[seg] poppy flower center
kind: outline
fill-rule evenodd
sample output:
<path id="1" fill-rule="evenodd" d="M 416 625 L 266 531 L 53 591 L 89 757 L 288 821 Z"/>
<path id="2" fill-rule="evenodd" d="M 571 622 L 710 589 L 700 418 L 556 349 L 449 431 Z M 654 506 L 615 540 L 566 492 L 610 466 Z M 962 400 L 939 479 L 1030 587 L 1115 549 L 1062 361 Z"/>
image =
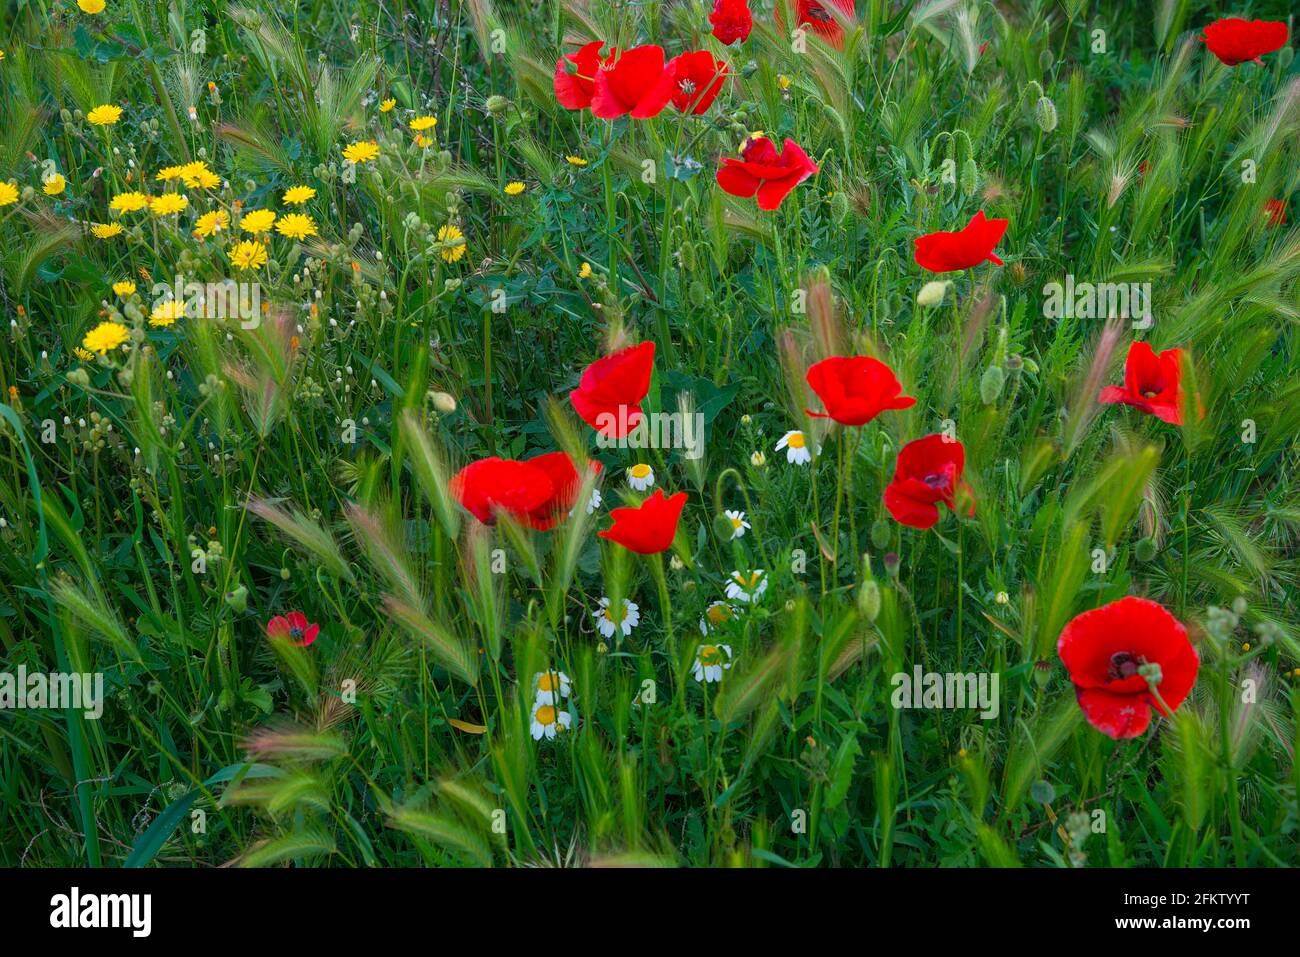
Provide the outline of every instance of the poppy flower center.
<path id="1" fill-rule="evenodd" d="M 1158 396 L 1159 392 L 1153 389 L 1147 389 L 1142 392 L 1142 396 L 1148 399 L 1152 399 Z"/>
<path id="2" fill-rule="evenodd" d="M 1118 652 L 1111 656 L 1108 674 L 1108 680 L 1116 681 L 1125 679 L 1138 673 L 1139 667 L 1142 662 L 1138 657 L 1128 652 Z"/>
<path id="3" fill-rule="evenodd" d="M 683 79 L 679 84 L 679 88 L 681 92 L 687 95 L 693 95 L 696 91 L 696 86 L 693 80 L 687 79 Z"/>
<path id="4" fill-rule="evenodd" d="M 290 636 L 296 639 L 303 637 L 303 630 L 297 627 L 290 627 Z"/>
<path id="5" fill-rule="evenodd" d="M 810 4 L 805 13 L 805 22 L 815 20 L 822 22 L 829 22 L 832 16 L 818 4 Z"/>
<path id="6" fill-rule="evenodd" d="M 943 470 L 926 475 L 922 480 L 928 487 L 937 491 L 945 491 L 951 487 L 952 479 L 952 470 L 950 466 L 943 469 Z"/>

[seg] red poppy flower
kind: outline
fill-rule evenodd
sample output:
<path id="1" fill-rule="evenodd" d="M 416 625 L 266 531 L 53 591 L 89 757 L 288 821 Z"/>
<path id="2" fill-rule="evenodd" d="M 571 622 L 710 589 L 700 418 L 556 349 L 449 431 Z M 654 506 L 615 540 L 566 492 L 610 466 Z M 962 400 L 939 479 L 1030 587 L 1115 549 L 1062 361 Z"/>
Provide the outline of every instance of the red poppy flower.
<path id="1" fill-rule="evenodd" d="M 780 154 L 771 140 L 765 137 L 752 137 L 746 141 L 741 150 L 742 159 L 724 158 L 722 167 L 716 174 L 717 182 L 726 193 L 743 198 L 757 197 L 759 209 L 774 210 L 797 185 L 819 171 L 817 164 L 792 139 L 786 138 Z"/>
<path id="2" fill-rule="evenodd" d="M 1003 219 L 986 219 L 982 209 L 970 221 L 965 228 L 958 232 L 942 231 L 934 232 L 915 239 L 915 260 L 922 268 L 938 273 L 964 270 L 978 265 L 987 260 L 1001 267 L 1004 263 L 993 251 L 1007 229 L 1009 220 Z"/>
<path id="3" fill-rule="evenodd" d="M 820 413 L 806 410 L 808 415 L 819 418 L 831 418 L 842 425 L 859 426 L 872 420 L 883 411 L 909 408 L 916 403 L 915 397 L 901 395 L 902 386 L 888 366 L 876 359 L 864 356 L 834 356 L 818 362 L 810 367 L 806 377 L 809 385 L 825 405 L 827 413 Z"/>
<path id="4" fill-rule="evenodd" d="M 1056 649 L 1074 684 L 1078 702 L 1090 725 L 1114 739 L 1131 738 L 1143 734 L 1150 725 L 1152 707 L 1165 714 L 1180 707 L 1195 682 L 1200 659 L 1187 637 L 1186 629 L 1163 606 L 1151 600 L 1130 596 L 1078 615 L 1063 628 Z M 1139 672 L 1143 665 L 1159 665 L 1158 699 L 1151 692 L 1147 678 Z"/>
<path id="5" fill-rule="evenodd" d="M 471 463 L 457 473 L 450 481 L 450 491 L 460 504 L 482 522 L 489 524 L 494 523 L 497 512 L 505 512 L 523 521 L 535 510 L 541 508 L 555 496 L 555 487 L 546 470 L 530 463 L 503 459 L 496 457 L 487 457 Z"/>
<path id="6" fill-rule="evenodd" d="M 292 611 L 286 616 L 277 615 L 268 621 L 266 628 L 267 635 L 276 638 L 284 638 L 299 646 L 305 647 L 311 645 L 318 636 L 320 628 L 318 624 L 309 623 L 304 614 L 298 611 Z"/>
<path id="7" fill-rule="evenodd" d="M 673 72 L 672 101 L 675 108 L 681 112 L 699 115 L 705 113 L 721 91 L 728 72 L 727 64 L 705 49 L 679 55 L 669 62 L 667 70 Z"/>
<path id="8" fill-rule="evenodd" d="M 1181 384 L 1182 364 L 1182 350 L 1175 348 L 1156 354 L 1148 342 L 1136 341 L 1130 345 L 1125 364 L 1125 382 L 1122 387 L 1108 386 L 1102 389 L 1097 401 L 1106 404 L 1127 404 L 1175 425 L 1183 425 Z"/>
<path id="9" fill-rule="evenodd" d="M 1285 22 L 1277 21 L 1244 20 L 1237 18 L 1223 18 L 1215 21 L 1204 29 L 1202 38 L 1209 50 L 1224 64 L 1234 66 L 1247 61 L 1262 62 L 1259 57 L 1282 48 L 1288 42 L 1288 29 Z"/>
<path id="10" fill-rule="evenodd" d="M 1264 209 L 1268 216 L 1268 225 L 1271 227 L 1278 227 L 1283 225 L 1287 222 L 1286 207 L 1285 201 L 1280 199 L 1271 199 L 1266 201 Z"/>
<path id="11" fill-rule="evenodd" d="M 609 529 L 598 532 L 599 536 L 615 542 L 636 553 L 649 555 L 662 552 L 671 545 L 676 533 L 681 512 L 687 498 L 687 492 L 679 492 L 669 498 L 665 497 L 662 489 L 657 491 L 638 507 L 624 507 L 612 509 L 610 514 L 614 523 Z"/>
<path id="12" fill-rule="evenodd" d="M 524 516 L 525 523 L 538 531 L 549 531 L 565 515 L 572 509 L 583 483 L 571 457 L 562 450 L 529 458 L 524 464 L 537 468 L 546 474 L 553 487 L 552 495 L 547 500 Z M 599 475 L 603 465 L 597 460 L 588 460 L 588 467 L 592 475 Z"/>
<path id="13" fill-rule="evenodd" d="M 814 0 L 788 0 L 793 4 L 796 23 L 807 28 L 837 49 L 843 46 L 844 28 L 829 7 L 837 8 L 839 17 L 844 20 L 853 20 L 855 16 L 855 0 L 831 0 L 825 3 Z M 785 32 L 784 11 L 786 0 L 778 0 L 776 8 L 776 19 L 780 31 Z"/>
<path id="14" fill-rule="evenodd" d="M 747 0 L 715 0 L 713 10 L 709 16 L 713 36 L 725 45 L 746 40 L 752 31 L 753 19 Z"/>
<path id="15" fill-rule="evenodd" d="M 640 404 L 648 391 L 653 370 L 655 343 L 649 341 L 629 347 L 592 363 L 585 370 L 576 389 L 570 392 L 570 400 L 578 415 L 607 438 L 622 438 L 638 425 L 642 417 Z"/>
<path id="16" fill-rule="evenodd" d="M 554 77 L 554 88 L 557 100 L 565 109 L 578 110 L 590 107 L 595 90 L 595 80 L 603 65 L 612 63 L 618 54 L 617 49 L 613 49 L 607 57 L 602 58 L 600 52 L 604 44 L 600 41 L 592 41 L 579 49 L 576 53 L 563 56 L 557 60 Z M 575 64 L 576 70 L 573 74 L 568 72 L 567 63 Z"/>
<path id="17" fill-rule="evenodd" d="M 638 119 L 656 116 L 668 103 L 674 93 L 673 73 L 665 68 L 665 55 L 662 47 L 655 45 L 644 45 L 628 50 L 605 62 L 597 72 L 591 106 L 593 115 L 605 119 L 614 119 L 628 114 Z"/>
<path id="18" fill-rule="evenodd" d="M 968 485 L 961 480 L 964 464 L 964 447 L 960 442 L 939 434 L 932 434 L 905 444 L 899 452 L 894 477 L 884 492 L 884 503 L 891 515 L 902 524 L 921 529 L 929 529 L 937 523 L 939 516 L 938 503 L 942 502 L 952 511 L 957 512 L 956 496 L 960 493 L 969 503 L 968 518 L 975 510 L 973 496 Z"/>

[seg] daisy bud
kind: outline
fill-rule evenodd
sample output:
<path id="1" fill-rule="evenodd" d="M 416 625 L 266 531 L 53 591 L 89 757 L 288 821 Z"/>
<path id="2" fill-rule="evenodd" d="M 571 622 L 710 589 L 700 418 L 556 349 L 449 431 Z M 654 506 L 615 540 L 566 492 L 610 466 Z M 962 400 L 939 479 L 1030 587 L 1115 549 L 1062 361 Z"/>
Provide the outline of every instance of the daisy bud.
<path id="1" fill-rule="evenodd" d="M 446 392 L 434 392 L 429 395 L 434 406 L 440 413 L 449 414 L 455 411 L 457 407 L 457 403 L 453 396 Z"/>
<path id="2" fill-rule="evenodd" d="M 916 297 L 917 304 L 927 308 L 939 305 L 943 299 L 948 285 L 946 281 L 936 281 L 928 282 L 921 288 Z"/>
<path id="3" fill-rule="evenodd" d="M 766 463 L 766 459 L 764 453 L 761 451 L 754 451 L 751 455 L 750 460 L 752 465 L 757 468 L 762 468 Z"/>

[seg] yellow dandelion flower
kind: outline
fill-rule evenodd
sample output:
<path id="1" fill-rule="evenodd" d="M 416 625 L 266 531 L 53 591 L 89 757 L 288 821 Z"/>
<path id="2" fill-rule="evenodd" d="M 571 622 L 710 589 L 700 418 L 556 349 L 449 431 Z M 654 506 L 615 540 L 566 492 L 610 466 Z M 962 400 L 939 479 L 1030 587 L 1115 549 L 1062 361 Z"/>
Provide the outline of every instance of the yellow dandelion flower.
<path id="1" fill-rule="evenodd" d="M 129 337 L 127 327 L 117 322 L 107 321 L 99 324 L 85 335 L 82 345 L 84 349 L 101 355 L 117 348 L 126 342 Z"/>
<path id="2" fill-rule="evenodd" d="M 380 104 L 379 109 L 381 113 L 387 113 L 392 111 L 396 104 L 395 98 L 390 98 L 383 100 Z"/>
<path id="3" fill-rule="evenodd" d="M 136 284 L 128 280 L 113 283 L 112 289 L 115 294 L 121 298 L 125 299 L 132 295 L 136 292 L 137 288 Z"/>
<path id="4" fill-rule="evenodd" d="M 253 210 L 244 214 L 240 222 L 240 228 L 245 232 L 256 235 L 265 233 L 269 231 L 277 218 L 277 214 L 270 210 Z"/>
<path id="5" fill-rule="evenodd" d="M 225 231 L 229 226 L 229 215 L 224 211 L 218 210 L 209 212 L 199 217 L 195 226 L 194 235 L 199 238 L 207 238 L 217 233 Z"/>
<path id="6" fill-rule="evenodd" d="M 197 188 L 212 189 L 220 185 L 221 179 L 202 161 L 194 161 L 182 167 L 180 175 L 186 186 L 190 188 Z"/>
<path id="7" fill-rule="evenodd" d="M 186 316 L 186 306 L 184 300 L 167 300 L 155 306 L 151 312 L 148 324 L 153 327 L 164 328 L 174 325 L 177 320 Z"/>
<path id="8" fill-rule="evenodd" d="M 44 182 L 43 190 L 46 195 L 55 196 L 63 193 L 66 187 L 66 179 L 60 174 L 55 174 Z"/>
<path id="9" fill-rule="evenodd" d="M 584 261 L 581 265 L 578 275 L 582 279 L 588 279 L 592 274 L 592 268 L 589 262 Z"/>
<path id="10" fill-rule="evenodd" d="M 230 263 L 240 270 L 250 270 L 259 268 L 267 262 L 268 255 L 266 246 L 256 241 L 242 241 L 233 248 L 230 254 Z"/>
<path id="11" fill-rule="evenodd" d="M 173 165 L 161 169 L 156 173 L 155 178 L 157 181 L 166 182 L 178 179 L 182 176 L 186 167 L 182 165 Z"/>
<path id="12" fill-rule="evenodd" d="M 457 262 L 464 256 L 467 250 L 463 232 L 458 227 L 449 224 L 440 228 L 437 234 L 438 241 L 443 244 L 440 255 L 447 262 Z"/>
<path id="13" fill-rule="evenodd" d="M 584 167 L 588 165 L 588 161 L 581 157 L 573 155 L 566 155 L 566 161 L 571 165 L 577 167 Z"/>
<path id="14" fill-rule="evenodd" d="M 105 7 L 105 0 L 77 0 L 77 4 L 81 11 L 87 14 L 94 15 L 101 13 Z"/>
<path id="15" fill-rule="evenodd" d="M 111 210 L 121 213 L 134 212 L 145 209 L 150 206 L 150 197 L 141 192 L 131 191 L 115 196 L 109 204 Z"/>
<path id="16" fill-rule="evenodd" d="M 123 111 L 119 106 L 105 104 L 95 107 L 87 116 L 87 121 L 93 125 L 102 126 L 110 126 L 116 124 L 121 118 Z"/>
<path id="17" fill-rule="evenodd" d="M 92 225 L 91 230 L 92 235 L 99 239 L 104 240 L 112 238 L 122 234 L 123 228 L 120 223 L 112 223 L 110 224 L 96 224 Z"/>
<path id="18" fill-rule="evenodd" d="M 377 143 L 373 141 L 357 141 L 344 148 L 343 155 L 345 159 L 355 164 L 360 164 L 374 160 L 379 154 L 379 148 Z"/>
<path id="19" fill-rule="evenodd" d="M 165 193 L 150 200 L 150 208 L 155 216 L 163 216 L 177 214 L 188 207 L 188 199 L 184 194 L 170 193 Z"/>
<path id="20" fill-rule="evenodd" d="M 412 130 L 418 132 L 433 129 L 436 125 L 438 121 L 435 116 L 428 115 L 424 115 L 415 118 L 410 121 L 409 125 Z"/>
<path id="21" fill-rule="evenodd" d="M 521 194 L 525 191 L 526 187 L 524 183 L 519 181 L 514 181 L 507 184 L 504 188 L 504 192 L 510 196 L 516 196 Z"/>
<path id="22" fill-rule="evenodd" d="M 290 213 L 280 219 L 276 226 L 277 231 L 288 238 L 301 240 L 309 236 L 313 236 L 318 234 L 317 226 L 311 216 L 298 213 Z"/>
<path id="23" fill-rule="evenodd" d="M 434 140 L 422 134 L 417 134 L 414 139 L 414 142 L 416 146 L 422 149 L 426 149 L 432 145 Z"/>
<path id="24" fill-rule="evenodd" d="M 76 346 L 73 350 L 75 357 L 84 362 L 92 361 L 95 357 L 94 353 L 80 346 Z"/>
<path id="25" fill-rule="evenodd" d="M 296 186 L 287 190 L 283 195 L 283 203 L 290 205 L 301 205 L 305 203 L 316 196 L 316 189 L 305 186 Z"/>
<path id="26" fill-rule="evenodd" d="M 6 182 L 0 181 L 0 207 L 11 205 L 17 202 L 20 194 L 15 182 Z"/>

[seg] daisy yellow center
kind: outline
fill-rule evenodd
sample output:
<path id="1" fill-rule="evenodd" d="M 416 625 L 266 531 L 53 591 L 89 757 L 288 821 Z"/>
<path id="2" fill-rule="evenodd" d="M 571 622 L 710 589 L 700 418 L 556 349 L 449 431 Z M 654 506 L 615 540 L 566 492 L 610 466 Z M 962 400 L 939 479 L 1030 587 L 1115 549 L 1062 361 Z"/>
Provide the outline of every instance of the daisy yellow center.
<path id="1" fill-rule="evenodd" d="M 698 657 L 701 664 L 705 666 L 712 666 L 720 664 L 723 659 L 723 654 L 717 646 L 709 645 L 704 645 L 699 648 Z"/>
<path id="2" fill-rule="evenodd" d="M 743 586 L 751 589 L 758 585 L 762 576 L 762 572 L 754 572 L 747 576 L 739 573 L 734 576 L 734 580 L 739 584 Z"/>
<path id="3" fill-rule="evenodd" d="M 706 616 L 711 625 L 717 626 L 722 624 L 729 620 L 732 616 L 731 609 L 725 605 L 714 605 L 707 609 Z"/>
<path id="4" fill-rule="evenodd" d="M 737 530 L 743 526 L 743 520 L 739 517 L 730 517 L 729 520 L 733 528 Z"/>
<path id="5" fill-rule="evenodd" d="M 647 478 L 651 473 L 651 466 L 644 464 L 636 464 L 631 468 L 630 473 L 634 478 L 641 479 Z"/>
<path id="6" fill-rule="evenodd" d="M 550 725 L 555 723 L 557 718 L 557 711 L 553 706 L 545 705 L 537 709 L 536 716 L 536 720 L 543 725 Z"/>
<path id="7" fill-rule="evenodd" d="M 795 432 L 790 435 L 788 439 L 787 444 L 790 448 L 801 449 L 805 447 L 806 443 L 805 436 L 800 432 Z"/>
<path id="8" fill-rule="evenodd" d="M 547 692 L 553 692 L 558 684 L 558 680 L 553 673 L 546 673 L 539 680 L 538 689 Z"/>
<path id="9" fill-rule="evenodd" d="M 609 621 L 615 624 L 622 622 L 627 616 L 627 610 L 625 606 L 606 606 L 603 611 L 604 617 Z"/>

